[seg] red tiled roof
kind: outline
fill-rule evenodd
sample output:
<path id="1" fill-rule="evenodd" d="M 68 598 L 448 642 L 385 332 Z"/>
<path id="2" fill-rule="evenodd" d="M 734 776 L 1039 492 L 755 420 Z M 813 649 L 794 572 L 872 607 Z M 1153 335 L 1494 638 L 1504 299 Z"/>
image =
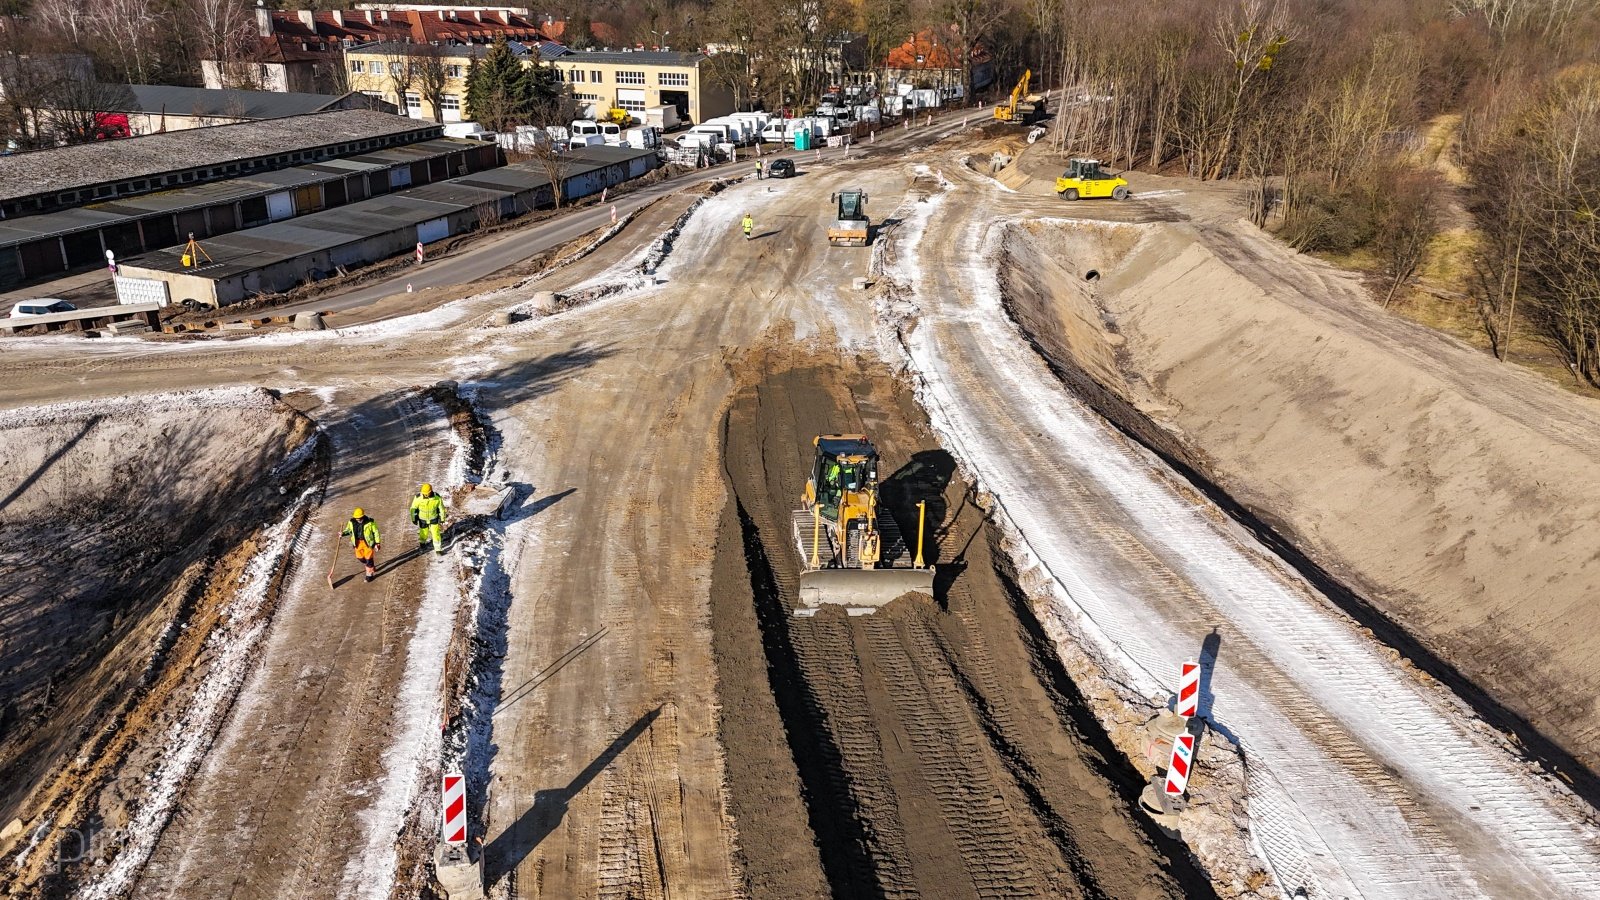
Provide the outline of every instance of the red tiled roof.
<path id="1" fill-rule="evenodd" d="M 937 33 L 932 29 L 922 31 L 888 53 L 885 67 L 892 69 L 952 69 L 961 67 L 959 35 L 953 25 L 942 34 Z M 972 50 L 972 63 L 985 63 L 989 57 L 987 49 L 981 44 L 975 44 Z"/>
<path id="2" fill-rule="evenodd" d="M 444 17 L 437 11 L 398 10 L 389 12 L 357 10 L 353 11 L 313 13 L 309 25 L 294 11 L 270 11 L 272 35 L 263 41 L 276 47 L 308 45 L 315 50 L 330 51 L 345 43 L 359 44 L 385 40 L 418 43 L 482 43 L 502 35 L 512 40 L 535 41 L 544 37 L 540 23 L 513 14 L 464 9 L 451 17 L 447 10 Z"/>

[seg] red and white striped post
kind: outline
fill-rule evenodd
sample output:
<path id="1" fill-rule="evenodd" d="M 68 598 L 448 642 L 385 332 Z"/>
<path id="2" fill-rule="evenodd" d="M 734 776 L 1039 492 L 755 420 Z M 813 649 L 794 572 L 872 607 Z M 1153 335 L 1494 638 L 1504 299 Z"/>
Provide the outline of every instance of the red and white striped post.
<path id="1" fill-rule="evenodd" d="M 423 244 L 420 240 L 415 247 L 415 254 L 416 262 L 420 265 L 424 260 L 425 249 Z"/>
<path id="2" fill-rule="evenodd" d="M 442 841 L 447 844 L 464 844 L 467 838 L 464 776 L 458 772 L 447 772 L 442 775 L 441 832 Z"/>
<path id="3" fill-rule="evenodd" d="M 1192 765 L 1195 742 L 1194 735 L 1186 732 L 1177 736 L 1173 744 L 1172 754 L 1168 765 L 1164 792 L 1170 797 L 1181 797 L 1185 792 Z"/>
<path id="4" fill-rule="evenodd" d="M 1174 711 L 1186 719 L 1196 715 L 1198 706 L 1200 667 L 1195 660 L 1187 660 L 1181 665 L 1180 684 Z"/>

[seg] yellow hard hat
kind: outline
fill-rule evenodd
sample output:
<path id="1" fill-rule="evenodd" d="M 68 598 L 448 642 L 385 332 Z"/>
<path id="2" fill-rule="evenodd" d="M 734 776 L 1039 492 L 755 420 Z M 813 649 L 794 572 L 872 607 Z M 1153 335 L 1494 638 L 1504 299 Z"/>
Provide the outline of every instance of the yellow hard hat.
<path id="1" fill-rule="evenodd" d="M 364 510 L 358 507 L 353 510 L 352 517 L 358 519 L 364 517 Z"/>
<path id="2" fill-rule="evenodd" d="M 420 493 L 424 496 L 430 495 L 433 491 L 433 486 L 429 483 L 424 483 L 420 485 Z"/>

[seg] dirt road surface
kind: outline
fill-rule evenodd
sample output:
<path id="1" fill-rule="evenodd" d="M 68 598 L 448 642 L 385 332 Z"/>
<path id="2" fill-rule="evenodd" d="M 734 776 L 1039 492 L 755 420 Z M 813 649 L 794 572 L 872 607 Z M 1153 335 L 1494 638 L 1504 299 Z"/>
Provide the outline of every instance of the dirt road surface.
<path id="1" fill-rule="evenodd" d="M 945 169 L 957 179 L 909 214 L 893 248 L 889 272 L 899 280 L 902 341 L 942 437 L 996 494 L 1077 615 L 1103 638 L 1105 654 L 1134 681 L 1169 685 L 1174 662 L 1188 655 L 1206 659 L 1216 700 L 1201 712 L 1239 740 L 1252 762 L 1253 828 L 1281 880 L 1311 892 L 1414 897 L 1428 885 L 1470 885 L 1490 895 L 1567 896 L 1573 890 L 1571 875 L 1600 867 L 1600 835 L 1571 796 L 1547 791 L 1505 745 L 1459 717 L 1451 701 L 1396 666 L 1347 620 L 1326 614 L 1326 601 L 1252 539 L 1220 524 L 1224 517 L 1066 391 L 1005 314 L 997 266 L 1004 230 L 1024 221 L 1033 204 L 966 170 Z M 1432 758 L 1441 736 L 1476 750 L 1452 761 L 1450 780 L 1437 779 Z M 1165 203 L 1139 200 L 1094 215 L 1137 220 L 1140 205 Z M 978 203 L 996 212 L 978 220 L 951 212 Z"/>
<path id="2" fill-rule="evenodd" d="M 1502 740 L 1381 650 L 1191 489 L 1080 406 L 1006 317 L 985 252 L 1008 220 L 1038 215 L 1039 197 L 1004 191 L 962 166 L 959 150 L 921 149 L 955 124 L 882 143 L 867 159 L 803 166 L 798 179 L 741 183 L 709 198 L 684 220 L 663 265 L 646 258 L 656 234 L 629 229 L 590 257 L 533 284 L 513 284 L 427 312 L 327 332 L 172 345 L 131 339 L 8 341 L 0 408 L 166 387 L 248 384 L 276 389 L 323 425 L 334 452 L 328 485 L 248 684 L 139 879 L 135 894 L 414 896 L 432 814 L 426 790 L 447 750 L 429 728 L 447 706 L 446 654 L 472 656 L 475 685 L 491 684 L 485 740 L 467 745 L 463 767 L 483 776 L 470 807 L 493 897 L 837 897 L 1202 896 L 1210 889 L 1187 848 L 1157 833 L 1133 808 L 1141 777 L 1105 721 L 1163 701 L 1178 659 L 1199 653 L 1211 672 L 1204 715 L 1248 759 L 1249 845 L 1227 833 L 1186 835 L 1195 849 L 1234 839 L 1233 856 L 1200 853 L 1229 895 L 1275 883 L 1310 896 L 1563 896 L 1594 880 L 1600 848 L 1573 798 L 1531 776 Z M 858 427 L 879 438 L 894 474 L 884 502 L 901 522 L 916 499 L 936 497 L 937 598 L 905 598 L 869 620 L 788 618 L 797 566 L 784 527 L 813 433 Z M 489 477 L 513 483 L 518 500 L 478 549 L 409 560 L 402 508 L 418 480 L 461 481 L 460 439 L 414 389 L 452 378 L 489 426 Z M 331 538 L 355 504 L 378 512 L 392 565 L 370 586 L 355 578 L 329 592 L 322 573 L 349 552 Z M 825 246 L 830 191 L 864 187 L 881 228 L 874 251 Z M 1083 695 L 1055 654 L 1086 653 L 1123 691 Z M 556 290 L 575 307 L 494 329 L 489 313 L 530 304 L 534 290 Z M 1182 218 L 1181 203 L 1153 198 L 1107 209 L 1128 222 Z M 1440 735 L 1470 748 L 1457 786 L 1435 777 Z M 491 598 L 468 573 L 481 566 L 504 612 L 499 634 L 478 634 Z M 1037 610 L 1074 623 L 1078 645 L 1063 648 Z M 1319 679 L 1336 685 L 1335 702 L 1313 702 Z M 754 240 L 738 236 L 743 213 L 756 219 Z M 440 615 L 464 628 L 442 641 Z"/>

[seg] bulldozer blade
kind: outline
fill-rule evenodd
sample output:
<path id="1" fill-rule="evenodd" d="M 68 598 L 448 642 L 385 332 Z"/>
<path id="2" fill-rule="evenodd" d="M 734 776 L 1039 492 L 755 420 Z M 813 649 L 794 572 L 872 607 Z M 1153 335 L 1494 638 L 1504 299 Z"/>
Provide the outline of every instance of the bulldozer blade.
<path id="1" fill-rule="evenodd" d="M 801 573 L 799 596 L 801 605 L 793 611 L 796 617 L 812 617 L 823 605 L 842 605 L 850 615 L 871 615 L 879 608 L 907 593 L 916 592 L 932 597 L 934 573 L 932 569 L 819 569 Z"/>

